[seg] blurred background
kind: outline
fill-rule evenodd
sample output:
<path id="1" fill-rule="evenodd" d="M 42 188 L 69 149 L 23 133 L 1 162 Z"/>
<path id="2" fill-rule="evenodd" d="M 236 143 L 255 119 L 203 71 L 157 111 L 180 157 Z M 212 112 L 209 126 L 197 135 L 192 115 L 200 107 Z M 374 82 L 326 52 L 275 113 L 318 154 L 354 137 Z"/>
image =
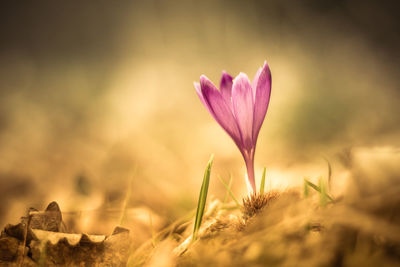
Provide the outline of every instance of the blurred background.
<path id="1" fill-rule="evenodd" d="M 30 206 L 42 209 L 54 199 L 75 224 L 74 229 L 91 233 L 110 233 L 113 227 L 121 222 L 121 210 L 126 199 L 127 213 L 124 222 L 139 239 L 151 235 L 151 229 L 158 229 L 195 209 L 205 166 L 211 154 L 215 153 L 210 195 L 222 199 L 226 191 L 217 178 L 218 174 L 226 181 L 233 177 L 233 191 L 240 197 L 247 193 L 242 158 L 233 142 L 207 112 L 197 97 L 193 85 L 203 73 L 218 85 L 222 69 L 234 75 L 244 71 L 251 78 L 266 59 L 272 71 L 272 95 L 269 110 L 259 136 L 256 157 L 256 171 L 259 179 L 263 167 L 267 166 L 267 188 L 284 189 L 301 185 L 304 177 L 317 178 L 327 174 L 326 158 L 331 162 L 337 187 L 345 183 L 350 169 L 355 163 L 364 164 L 375 163 L 379 157 L 388 169 L 396 169 L 399 161 L 400 105 L 399 71 L 400 23 L 396 4 L 389 1 L 277 1 L 104 1 L 86 2 L 34 1 L 1 3 L 0 16 L 0 225 L 17 222 Z"/>

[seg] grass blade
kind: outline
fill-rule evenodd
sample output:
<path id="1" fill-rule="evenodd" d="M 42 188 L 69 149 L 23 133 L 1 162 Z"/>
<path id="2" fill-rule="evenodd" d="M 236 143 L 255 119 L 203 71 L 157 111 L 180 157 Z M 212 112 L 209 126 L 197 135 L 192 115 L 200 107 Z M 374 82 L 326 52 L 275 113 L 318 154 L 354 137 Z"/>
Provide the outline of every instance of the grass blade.
<path id="1" fill-rule="evenodd" d="M 304 179 L 304 183 L 303 190 L 304 197 L 307 198 L 309 195 L 309 188 L 308 181 L 305 177 Z"/>
<path id="2" fill-rule="evenodd" d="M 263 195 L 264 193 L 265 182 L 266 174 L 266 167 L 264 167 L 261 181 L 260 190 L 260 194 Z"/>
<path id="3" fill-rule="evenodd" d="M 319 186 L 321 194 L 320 195 L 320 202 L 322 206 L 326 206 L 327 202 L 327 197 L 328 197 L 326 189 L 326 183 L 324 178 L 323 180 L 322 176 L 320 179 L 319 177 Z"/>
<path id="4" fill-rule="evenodd" d="M 211 157 L 207 165 L 204 175 L 203 181 L 200 192 L 198 203 L 195 220 L 194 226 L 193 237 L 192 241 L 196 241 L 198 231 L 199 231 L 204 213 L 207 197 L 210 178 L 212 164 L 214 155 L 211 155 Z"/>
<path id="5" fill-rule="evenodd" d="M 304 183 L 305 183 L 304 185 L 305 187 L 308 186 L 312 188 L 318 192 L 325 195 L 325 197 L 331 201 L 334 201 L 334 199 L 327 194 L 326 191 L 326 185 L 322 185 L 324 186 L 323 190 L 318 186 L 311 182 L 306 179 L 304 179 Z M 308 191 L 307 192 L 308 194 Z"/>
<path id="6" fill-rule="evenodd" d="M 328 186 L 330 190 L 331 185 L 332 169 L 332 167 L 329 161 L 326 157 L 324 157 L 322 158 L 326 161 L 328 168 Z"/>
<path id="7" fill-rule="evenodd" d="M 225 204 L 227 201 L 229 196 L 229 192 L 231 188 L 233 179 L 232 180 L 232 176 L 230 176 L 230 179 L 228 184 L 228 188 L 225 194 L 223 202 Z"/>
<path id="8" fill-rule="evenodd" d="M 237 206 L 241 206 L 240 205 L 238 201 L 235 197 L 229 186 L 228 186 L 220 176 L 217 176 L 218 178 L 225 187 L 227 191 L 230 195 L 233 200 L 234 200 L 237 205 Z"/>

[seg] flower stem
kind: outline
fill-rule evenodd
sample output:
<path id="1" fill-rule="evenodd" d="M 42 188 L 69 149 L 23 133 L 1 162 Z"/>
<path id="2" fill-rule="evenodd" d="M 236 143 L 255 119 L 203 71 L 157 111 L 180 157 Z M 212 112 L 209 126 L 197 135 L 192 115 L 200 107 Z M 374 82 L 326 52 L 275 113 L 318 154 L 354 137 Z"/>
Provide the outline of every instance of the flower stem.
<path id="1" fill-rule="evenodd" d="M 246 166 L 247 170 L 248 179 L 251 186 L 253 190 L 253 193 L 257 192 L 256 191 L 255 175 L 254 172 L 254 156 L 253 156 L 248 159 L 245 159 Z"/>

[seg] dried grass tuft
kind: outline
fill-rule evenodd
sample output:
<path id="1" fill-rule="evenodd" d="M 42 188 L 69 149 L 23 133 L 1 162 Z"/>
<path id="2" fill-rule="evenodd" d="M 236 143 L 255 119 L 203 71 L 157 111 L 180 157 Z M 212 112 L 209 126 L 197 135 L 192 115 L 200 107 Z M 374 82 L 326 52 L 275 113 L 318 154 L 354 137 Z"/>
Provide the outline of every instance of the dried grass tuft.
<path id="1" fill-rule="evenodd" d="M 243 199 L 243 216 L 245 220 L 249 219 L 257 214 L 273 200 L 278 198 L 279 197 L 279 193 L 275 191 L 270 191 L 270 192 L 262 194 L 256 193 L 250 195 L 244 198 Z"/>

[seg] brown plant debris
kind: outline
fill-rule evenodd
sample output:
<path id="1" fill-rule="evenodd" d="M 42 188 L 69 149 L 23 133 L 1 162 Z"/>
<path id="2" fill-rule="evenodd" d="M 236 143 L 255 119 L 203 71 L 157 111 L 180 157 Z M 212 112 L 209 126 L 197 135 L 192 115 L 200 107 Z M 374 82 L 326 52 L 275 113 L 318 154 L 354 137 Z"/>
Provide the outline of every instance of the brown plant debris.
<path id="1" fill-rule="evenodd" d="M 62 219 L 62 214 L 58 204 L 54 201 L 47 206 L 46 211 L 39 211 L 31 207 L 28 213 L 28 218 L 24 217 L 22 221 L 27 222 L 27 219 L 31 219 L 29 225 L 31 229 L 38 229 L 55 232 L 65 232 L 65 228 Z"/>
<path id="2" fill-rule="evenodd" d="M 270 197 L 256 196 L 246 198 L 247 216 L 254 215 L 248 221 L 244 220 L 243 229 L 237 230 L 233 227 L 215 229 L 211 238 L 200 238 L 182 254 L 175 258 L 176 266 L 229 266 L 233 267 L 248 266 L 373 266 L 400 266 L 400 220 L 398 215 L 400 210 L 400 185 L 392 185 L 391 198 L 387 197 L 388 191 L 376 191 L 373 196 L 366 196 L 347 202 L 343 200 L 336 202 L 332 205 L 320 206 L 318 199 L 303 198 L 297 191 L 285 191 Z M 212 217 L 207 221 L 217 220 Z M 232 217 L 232 224 L 237 220 Z"/>
<path id="3" fill-rule="evenodd" d="M 263 194 L 255 193 L 243 198 L 243 216 L 245 220 L 246 220 L 254 216 L 258 213 L 273 200 L 277 198 L 279 195 L 279 193 L 274 191 L 270 191 L 270 192 Z"/>
<path id="4" fill-rule="evenodd" d="M 31 208 L 28 213 L 28 217 L 21 217 L 21 223 L 14 225 L 8 224 L 1 233 L 0 238 L 0 266 L 79 266 L 83 264 L 85 266 L 123 266 L 126 264 L 129 252 L 130 243 L 129 236 L 129 230 L 121 227 L 116 227 L 111 236 L 99 235 L 89 235 L 81 233 L 65 233 L 65 229 L 62 219 L 61 210 L 56 202 L 52 202 L 48 206 L 45 211 L 40 211 Z"/>

